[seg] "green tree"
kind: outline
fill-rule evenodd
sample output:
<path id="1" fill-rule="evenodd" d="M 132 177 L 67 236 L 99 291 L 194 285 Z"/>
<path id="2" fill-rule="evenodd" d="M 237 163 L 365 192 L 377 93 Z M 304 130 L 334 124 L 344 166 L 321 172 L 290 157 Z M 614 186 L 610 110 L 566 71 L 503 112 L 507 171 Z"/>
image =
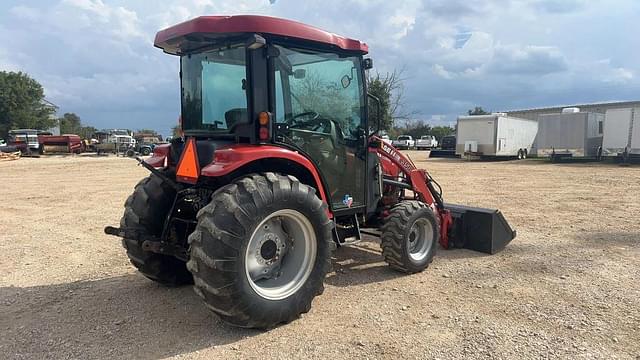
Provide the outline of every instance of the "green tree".
<path id="1" fill-rule="evenodd" d="M 435 136 L 438 141 L 442 141 L 442 137 L 455 134 L 455 130 L 453 127 L 447 126 L 436 126 L 431 129 L 431 135 Z"/>
<path id="2" fill-rule="evenodd" d="M 58 119 L 60 126 L 60 134 L 74 134 L 78 135 L 84 139 L 90 139 L 97 130 L 94 126 L 87 126 L 83 125 L 81 119 L 77 114 L 73 113 L 66 113 Z"/>
<path id="3" fill-rule="evenodd" d="M 490 112 L 485 111 L 482 107 L 477 106 L 472 110 L 468 110 L 468 115 L 490 115 Z"/>
<path id="4" fill-rule="evenodd" d="M 383 74 L 377 73 L 368 75 L 367 80 L 368 92 L 380 100 L 380 112 L 381 116 L 380 123 L 381 130 L 390 131 L 393 129 L 395 120 L 402 119 L 407 120 L 416 112 L 407 112 L 404 102 L 404 91 L 402 74 L 404 70 L 396 70 Z M 378 122 L 375 101 L 369 101 L 370 124 L 375 124 Z"/>
<path id="5" fill-rule="evenodd" d="M 421 120 L 419 120 L 411 125 L 405 132 L 405 134 L 410 135 L 415 139 L 419 139 L 421 136 L 426 135 L 431 135 L 432 129 L 430 125 Z"/>
<path id="6" fill-rule="evenodd" d="M 82 126 L 77 134 L 78 135 L 82 138 L 85 139 L 89 139 L 93 137 L 94 135 L 98 130 L 98 129 L 92 126 Z"/>
<path id="7" fill-rule="evenodd" d="M 74 113 L 66 113 L 61 117 L 59 118 L 60 130 L 60 134 L 78 134 L 82 127 L 81 120 L 79 116 Z"/>
<path id="8" fill-rule="evenodd" d="M 40 84 L 26 73 L 18 72 L 14 72 L 0 71 L 0 138 L 6 137 L 9 130 L 19 128 L 29 128 L 45 130 L 54 126 L 57 120 L 51 116 L 55 113 L 55 107 L 45 102 L 44 90 Z"/>

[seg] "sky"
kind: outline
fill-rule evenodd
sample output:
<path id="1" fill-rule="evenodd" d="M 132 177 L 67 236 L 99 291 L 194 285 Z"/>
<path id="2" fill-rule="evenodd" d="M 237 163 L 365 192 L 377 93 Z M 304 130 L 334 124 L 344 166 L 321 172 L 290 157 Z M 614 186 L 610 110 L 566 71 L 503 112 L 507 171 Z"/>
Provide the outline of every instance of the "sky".
<path id="1" fill-rule="evenodd" d="M 408 0 L 404 1 L 346 0 L 301 1 L 297 0 L 214 0 L 158 1 L 56 0 L 5 1 L 0 2 L 0 70 L 21 71 L 28 73 L 43 85 L 47 99 L 59 106 L 59 113 L 76 112 L 86 124 L 101 128 L 155 129 L 167 135 L 179 116 L 178 58 L 153 47 L 154 34 L 159 30 L 200 15 L 260 14 L 293 19 L 368 43 L 375 70 L 382 73 L 403 69 L 405 110 L 414 114 L 415 120 L 424 120 L 436 125 L 453 124 L 457 116 L 476 106 L 495 111 L 556 105 L 640 99 L 640 0 Z"/>

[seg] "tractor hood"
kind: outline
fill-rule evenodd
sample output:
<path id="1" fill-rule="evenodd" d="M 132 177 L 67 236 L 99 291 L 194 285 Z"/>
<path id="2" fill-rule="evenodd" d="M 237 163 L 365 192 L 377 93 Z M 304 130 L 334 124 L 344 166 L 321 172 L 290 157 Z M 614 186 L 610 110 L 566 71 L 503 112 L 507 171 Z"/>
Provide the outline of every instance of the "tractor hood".
<path id="1" fill-rule="evenodd" d="M 173 26 L 160 31 L 156 34 L 154 45 L 169 54 L 180 55 L 201 48 L 204 44 L 216 42 L 222 38 L 237 37 L 247 34 L 255 33 L 265 35 L 271 35 L 315 42 L 348 51 L 354 51 L 363 54 L 368 53 L 368 47 L 365 43 L 338 35 L 307 25 L 294 21 L 274 17 L 247 15 L 238 15 L 236 16 L 202 16 Z"/>

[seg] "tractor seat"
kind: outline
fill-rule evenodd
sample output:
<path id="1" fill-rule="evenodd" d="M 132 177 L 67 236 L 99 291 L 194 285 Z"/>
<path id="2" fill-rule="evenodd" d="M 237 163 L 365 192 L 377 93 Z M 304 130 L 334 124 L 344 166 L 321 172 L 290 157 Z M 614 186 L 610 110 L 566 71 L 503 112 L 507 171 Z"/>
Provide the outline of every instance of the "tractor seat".
<path id="1" fill-rule="evenodd" d="M 238 124 L 248 122 L 247 108 L 234 108 L 225 112 L 225 118 L 227 129 L 231 130 Z"/>

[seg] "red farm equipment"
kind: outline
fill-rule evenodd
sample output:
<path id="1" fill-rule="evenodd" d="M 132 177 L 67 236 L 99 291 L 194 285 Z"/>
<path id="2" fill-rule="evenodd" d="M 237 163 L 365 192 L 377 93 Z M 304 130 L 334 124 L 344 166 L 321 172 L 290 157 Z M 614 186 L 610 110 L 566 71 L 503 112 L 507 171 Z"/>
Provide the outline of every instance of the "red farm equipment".
<path id="1" fill-rule="evenodd" d="M 373 66 L 366 44 L 296 22 L 263 16 L 203 16 L 163 30 L 156 35 L 155 46 L 180 57 L 183 138 L 173 139 L 170 144 L 156 146 L 151 157 L 142 163 L 152 174 L 140 182 L 127 200 L 120 227 L 105 227 L 105 233 L 121 237 L 131 262 L 146 277 L 169 286 L 193 283 L 195 291 L 212 311 L 231 324 L 244 327 L 266 328 L 291 321 L 310 309 L 313 298 L 322 293 L 324 278 L 330 268 L 332 250 L 361 238 L 361 233 L 380 233 L 383 258 L 392 268 L 405 273 L 421 272 L 431 263 L 438 243 L 445 249 L 463 247 L 490 253 L 499 251 L 516 236 L 499 211 L 444 204 L 439 184 L 424 170 L 416 168 L 412 161 L 377 136 L 379 114 L 369 117 L 367 104 L 379 109 L 379 101 L 366 92 L 365 71 Z"/>
<path id="2" fill-rule="evenodd" d="M 40 153 L 45 154 L 69 154 L 71 153 L 78 154 L 84 151 L 84 145 L 81 138 L 78 135 L 68 134 L 63 135 L 39 135 L 38 140 L 40 147 Z"/>

